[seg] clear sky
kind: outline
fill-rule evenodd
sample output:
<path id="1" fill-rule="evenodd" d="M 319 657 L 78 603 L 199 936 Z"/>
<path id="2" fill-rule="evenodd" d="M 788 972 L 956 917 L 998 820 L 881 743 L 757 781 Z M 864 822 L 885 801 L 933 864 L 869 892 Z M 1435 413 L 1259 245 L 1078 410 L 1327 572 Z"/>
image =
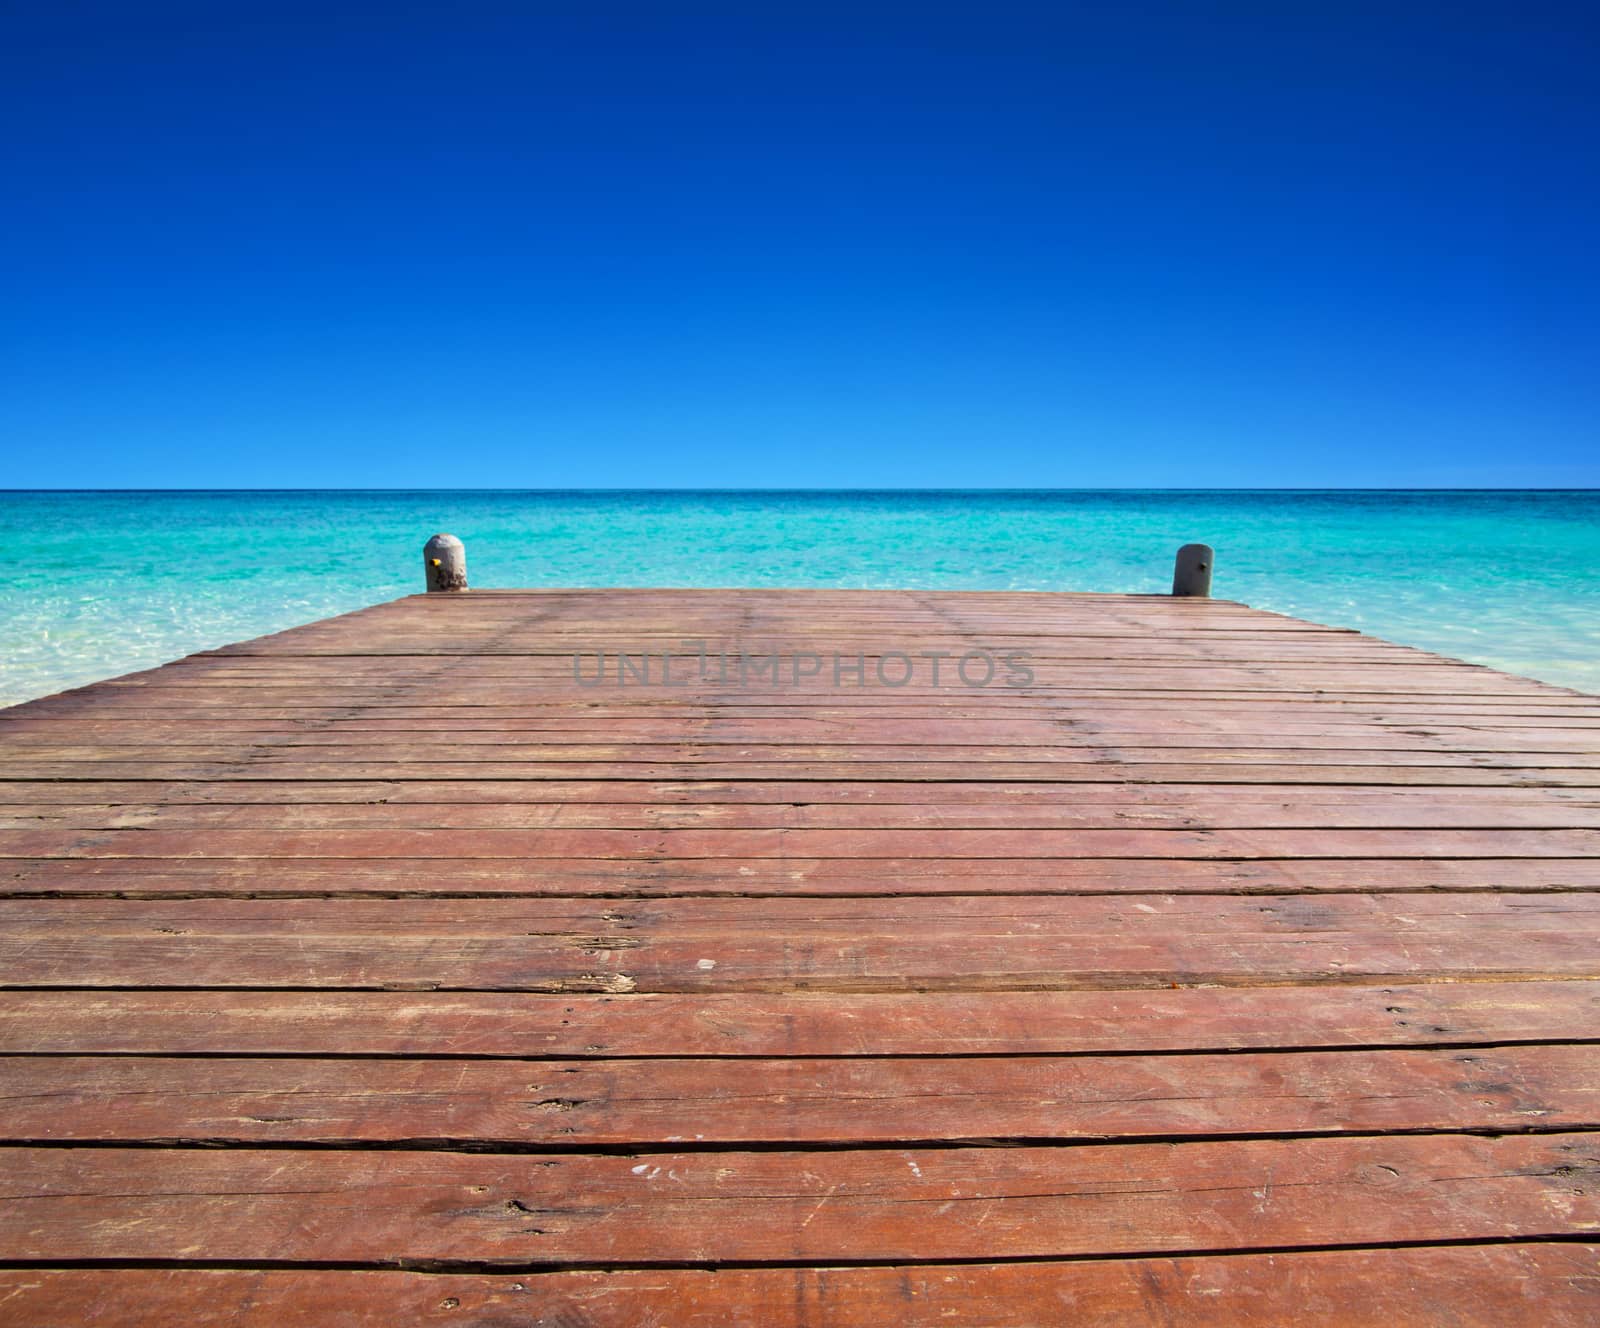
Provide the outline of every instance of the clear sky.
<path id="1" fill-rule="evenodd" d="M 0 0 L 0 486 L 91 487 L 1595 486 L 1600 484 L 1600 10 L 1594 3 L 965 3 L 486 3 Z"/>

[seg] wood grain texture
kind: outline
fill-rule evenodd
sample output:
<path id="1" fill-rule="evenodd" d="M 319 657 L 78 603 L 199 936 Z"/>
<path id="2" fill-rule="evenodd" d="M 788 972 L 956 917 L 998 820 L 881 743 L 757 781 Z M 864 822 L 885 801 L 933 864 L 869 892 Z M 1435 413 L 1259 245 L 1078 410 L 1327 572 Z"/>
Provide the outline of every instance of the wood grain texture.
<path id="1" fill-rule="evenodd" d="M 822 899 L 683 899 L 602 906 L 558 900 L 186 900 L 0 899 L 0 984 L 17 987 L 411 988 L 526 991 L 812 991 L 1062 989 L 1203 983 L 1260 984 L 1527 976 L 1600 978 L 1600 895 L 1581 891 L 1526 894 L 1100 897 L 1093 896 Z"/>
<path id="2" fill-rule="evenodd" d="M 514 1061 L 239 1059 L 184 1060 L 164 1057 L 0 1057 L 0 1139 L 10 1142 L 94 1142 L 463 1145 L 502 1148 L 708 1144 L 883 1143 L 910 1140 L 1082 1140 L 1226 1135 L 1600 1128 L 1600 1052 L 1586 1045 L 1455 1049 L 1003 1058 L 895 1057 Z"/>
<path id="3" fill-rule="evenodd" d="M 10 859 L 0 871 L 0 895 L 109 895 L 126 897 L 431 896 L 658 898 L 681 896 L 758 897 L 1044 895 L 1271 894 L 1434 891 L 1515 892 L 1590 891 L 1600 886 L 1600 859 L 1396 859 L 949 859 L 914 857 L 895 859 L 628 859 L 511 861 L 500 859 L 130 858 Z"/>
<path id="4" fill-rule="evenodd" d="M 1224 601 L 1001 592 L 557 590 L 412 597 L 0 711 L 0 1323 L 712 1325 L 1072 1324 L 1590 1324 L 1600 1306 L 1600 699 Z M 1023 685 L 963 686 L 952 661 L 971 651 L 1027 656 Z M 795 651 L 860 658 L 865 682 L 789 673 Z M 653 686 L 616 676 L 616 652 L 652 655 Z M 572 656 L 612 655 L 603 683 L 579 687 Z M 738 678 L 738 652 L 786 657 L 777 672 Z M 914 661 L 905 687 L 875 677 L 897 651 Z"/>
<path id="5" fill-rule="evenodd" d="M 0 1323 L 121 1325 L 192 1322 L 201 1306 L 212 1320 L 254 1328 L 382 1328 L 415 1323 L 467 1328 L 545 1325 L 553 1328 L 774 1328 L 1039 1328 L 1068 1322 L 1078 1328 L 1167 1328 L 1175 1322 L 1200 1328 L 1373 1328 L 1448 1324 L 1456 1328 L 1492 1328 L 1537 1323 L 1542 1328 L 1590 1328 L 1600 1310 L 1600 1244 L 1511 1244 L 1037 1263 L 761 1269 L 535 1272 L 478 1275 L 394 1272 L 126 1270 L 111 1278 L 96 1270 L 0 1269 Z"/>
<path id="6" fill-rule="evenodd" d="M 1600 1026 L 1600 980 L 1360 986 L 1192 987 L 1105 991 L 829 994 L 735 992 L 668 995 L 117 990 L 10 991 L 0 1003 L 0 1054 L 111 1054 L 462 1057 L 682 1057 L 1068 1055 L 1111 1052 L 1455 1045 L 1593 1041 Z"/>
<path id="7" fill-rule="evenodd" d="M 224 1263 L 270 1257 L 278 1261 L 381 1264 L 404 1260 L 491 1265 L 883 1261 L 1018 1258 L 1510 1238 L 1592 1237 L 1600 1228 L 1600 1148 L 1593 1133 L 1490 1137 L 1434 1135 L 1000 1148 L 979 1147 L 582 1155 L 253 1149 L 0 1148 L 9 1199 L 0 1213 L 0 1245 L 13 1260 L 152 1259 Z"/>

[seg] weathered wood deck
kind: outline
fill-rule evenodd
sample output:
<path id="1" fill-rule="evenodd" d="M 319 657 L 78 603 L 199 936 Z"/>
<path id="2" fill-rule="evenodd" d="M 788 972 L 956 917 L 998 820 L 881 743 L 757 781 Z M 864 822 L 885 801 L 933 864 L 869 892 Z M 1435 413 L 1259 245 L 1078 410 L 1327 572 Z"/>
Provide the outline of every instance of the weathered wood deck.
<path id="1" fill-rule="evenodd" d="M 1316 1323 L 1595 1324 L 1600 1303 L 1600 700 L 1224 602 L 1147 597 L 815 591 L 587 591 L 417 596 L 0 714 L 0 1124 L 0 1322 L 551 1325 Z M 824 674 L 794 682 L 701 680 L 684 638 L 751 653 L 817 651 Z M 574 683 L 573 652 L 673 650 L 679 687 Z M 881 686 L 871 652 L 948 651 L 942 685 Z M 1032 685 L 960 686 L 954 655 L 1025 651 Z M 829 678 L 831 655 L 868 651 L 866 685 Z"/>

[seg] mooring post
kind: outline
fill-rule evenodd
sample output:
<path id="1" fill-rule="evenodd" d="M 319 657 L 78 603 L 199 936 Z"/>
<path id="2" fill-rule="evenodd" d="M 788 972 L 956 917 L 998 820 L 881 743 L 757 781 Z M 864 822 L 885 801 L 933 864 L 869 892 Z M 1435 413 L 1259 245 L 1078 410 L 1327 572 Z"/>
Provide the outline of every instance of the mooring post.
<path id="1" fill-rule="evenodd" d="M 1210 597 L 1214 554 L 1213 548 L 1205 544 L 1193 543 L 1181 547 L 1177 552 L 1172 594 L 1181 597 Z"/>
<path id="2" fill-rule="evenodd" d="M 463 591 L 467 589 L 466 560 L 463 542 L 453 535 L 441 533 L 433 536 L 425 545 L 424 552 L 426 587 L 428 592 Z"/>

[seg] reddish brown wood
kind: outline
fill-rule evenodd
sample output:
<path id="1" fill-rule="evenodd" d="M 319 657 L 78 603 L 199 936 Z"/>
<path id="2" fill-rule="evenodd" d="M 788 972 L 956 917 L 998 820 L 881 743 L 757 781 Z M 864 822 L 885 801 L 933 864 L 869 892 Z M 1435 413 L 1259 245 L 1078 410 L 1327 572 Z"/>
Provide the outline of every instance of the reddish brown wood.
<path id="1" fill-rule="evenodd" d="M 694 899 L 577 903 L 561 900 L 172 900 L 0 899 L 0 984 L 17 987 L 197 986 L 562 991 L 994 990 L 1153 986 L 1176 982 L 1262 983 L 1526 976 L 1600 977 L 1600 894 L 1539 894 L 1067 897 L 788 899 Z"/>
<path id="2" fill-rule="evenodd" d="M 0 1323 L 644 1323 L 1586 1323 L 1594 1319 L 1600 1084 L 1600 700 L 1221 601 L 1005 593 L 651 590 L 500 592 L 410 598 L 0 712 L 0 1138 L 27 1146 L 0 1150 Z M 1036 676 L 1023 688 L 731 685 L 575 687 L 573 651 L 672 648 L 685 636 L 757 651 L 1023 650 Z"/>
<path id="3" fill-rule="evenodd" d="M 661 898 L 685 894 L 724 896 L 930 895 L 1276 893 L 1447 890 L 1538 892 L 1584 890 L 1600 887 L 1600 861 L 1593 859 L 1082 860 L 982 859 L 619 859 L 513 862 L 502 859 L 274 859 L 83 858 L 5 861 L 1 893 L 19 895 L 116 893 L 130 897 L 316 895 L 463 895 Z"/>
<path id="4" fill-rule="evenodd" d="M 1062 1262 L 764 1269 L 532 1272 L 485 1274 L 319 1271 L 125 1270 L 110 1278 L 103 1271 L 31 1269 L 0 1271 L 0 1323 L 30 1328 L 43 1323 L 187 1323 L 203 1305 L 207 1319 L 248 1328 L 390 1328 L 397 1324 L 441 1324 L 461 1328 L 503 1328 L 508 1324 L 626 1328 L 655 1323 L 682 1328 L 992 1328 L 996 1324 L 1070 1323 L 1076 1328 L 1107 1328 L 1178 1323 L 1200 1328 L 1382 1328 L 1425 1323 L 1484 1328 L 1535 1322 L 1542 1328 L 1590 1328 L 1600 1311 L 1595 1271 L 1600 1244 L 1515 1244 Z"/>
<path id="5" fill-rule="evenodd" d="M 0 1141 L 19 1142 L 263 1143 L 457 1145 L 506 1148 L 586 1146 L 890 1143 L 909 1140 L 1086 1139 L 1441 1130 L 1587 1129 L 1600 1127 L 1600 1051 L 1588 1046 L 1063 1057 L 521 1061 L 217 1059 L 202 1062 L 150 1057 L 35 1057 L 0 1059 Z"/>
<path id="6" fill-rule="evenodd" d="M 1501 1238 L 1582 1237 L 1600 1224 L 1600 1154 L 1590 1133 L 1492 1137 L 1434 1135 L 1006 1148 L 977 1147 L 596 1155 L 270 1150 L 0 1148 L 0 1168 L 12 1197 L 0 1211 L 0 1246 L 13 1261 L 178 1259 L 216 1263 L 258 1259 L 364 1263 L 421 1260 L 497 1265 L 885 1261 L 1189 1252 Z"/>
<path id="7" fill-rule="evenodd" d="M 0 1053 L 113 1053 L 535 1057 L 971 1055 L 984 1056 L 1306 1047 L 1411 1046 L 1591 1041 L 1600 1027 L 1600 980 L 1318 987 L 1192 987 L 1112 991 L 831 994 L 761 993 L 631 995 L 377 992 L 12 991 L 0 1001 Z"/>
<path id="8" fill-rule="evenodd" d="M 0 830 L 0 858 L 83 857 L 128 858 L 190 857 L 403 859 L 408 860 L 493 858 L 517 861 L 628 858 L 651 860 L 789 858 L 903 859 L 919 855 L 940 859 L 1160 859 L 1337 858 L 1535 857 L 1600 859 L 1600 832 L 1592 829 L 1380 830 L 1324 829 L 944 829 L 710 829 L 666 827 L 655 829 L 417 829 L 280 831 L 209 829 L 202 837 L 186 830 Z"/>
<path id="9" fill-rule="evenodd" d="M 1350 737 L 1341 745 L 1301 748 L 1257 744 L 1189 746 L 1136 743 L 1111 744 L 1088 738 L 1073 742 L 969 745 L 924 743 L 876 744 L 754 742 L 520 743 L 512 741 L 494 744 L 433 741 L 338 745 L 274 740 L 249 745 L 250 759 L 265 766 L 315 770 L 421 763 L 440 768 L 485 767 L 473 777 L 516 777 L 504 769 L 525 762 L 554 766 L 600 767 L 609 777 L 628 777 L 627 764 L 672 765 L 706 761 L 713 765 L 799 763 L 823 766 L 857 762 L 887 766 L 940 766 L 969 761 L 982 765 L 1101 766 L 1107 763 L 1282 766 L 1312 760 L 1329 766 L 1414 768 L 1597 769 L 1600 757 L 1584 746 L 1557 752 L 1527 741 L 1507 751 L 1444 750 L 1431 747 L 1383 750 Z M 108 777 L 98 767 L 150 760 L 164 764 L 225 762 L 240 746 L 229 744 L 183 744 L 170 740 L 133 744 L 9 743 L 3 751 L 11 774 L 75 767 L 86 777 Z M 373 778 L 357 773 L 338 777 Z"/>
<path id="10" fill-rule="evenodd" d="M 1408 805 L 1397 799 L 1393 805 L 1331 805 L 1317 813 L 1291 804 L 1198 800 L 1187 806 L 1118 807 L 1092 805 L 1031 810 L 946 803 L 877 806 L 744 804 L 540 806 L 536 804 L 440 804 L 314 807 L 257 805 L 168 808 L 144 805 L 0 808 L 0 826 L 7 830 L 66 829 L 180 831 L 187 834 L 217 830 L 319 831 L 460 830 L 483 831 L 573 829 L 628 830 L 699 828 L 733 830 L 983 830 L 1166 831 L 1201 827 L 1231 830 L 1310 829 L 1300 822 L 1316 817 L 1333 829 L 1418 831 L 1422 830 L 1600 829 L 1600 807 L 1501 803 L 1483 809 L 1442 800 Z"/>
<path id="11" fill-rule="evenodd" d="M 832 782 L 844 779 L 945 783 L 975 779 L 1059 784 L 1102 783 L 1113 760 L 1108 752 L 1104 763 L 1033 761 L 897 761 L 864 759 L 819 761 L 775 757 L 758 761 L 719 760 L 712 755 L 687 760 L 634 762 L 365 762 L 281 761 L 264 757 L 231 761 L 106 760 L 73 761 L 9 759 L 6 773 L 35 781 L 130 780 L 229 782 L 379 781 L 417 780 L 432 784 L 493 780 L 774 780 L 781 779 Z M 1600 769 L 1565 765 L 1559 761 L 1523 766 L 1479 760 L 1463 764 L 1313 763 L 1286 753 L 1283 761 L 1258 761 L 1253 753 L 1243 759 L 1207 764 L 1190 759 L 1117 763 L 1118 778 L 1128 783 L 1295 784 L 1319 788 L 1334 785 L 1600 788 Z"/>

